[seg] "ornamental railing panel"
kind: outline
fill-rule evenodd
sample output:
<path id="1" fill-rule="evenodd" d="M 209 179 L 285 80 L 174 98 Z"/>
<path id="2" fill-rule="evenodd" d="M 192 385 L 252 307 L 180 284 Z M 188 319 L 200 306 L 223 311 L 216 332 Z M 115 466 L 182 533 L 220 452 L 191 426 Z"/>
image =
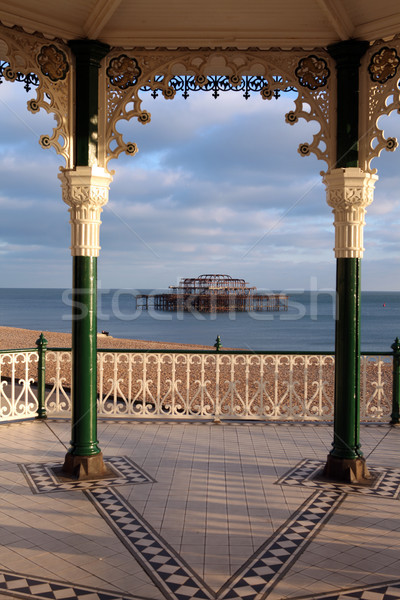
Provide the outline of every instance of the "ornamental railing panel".
<path id="1" fill-rule="evenodd" d="M 46 353 L 46 389 L 44 401 L 46 412 L 49 416 L 68 416 L 71 411 L 71 370 L 72 362 L 71 351 L 67 350 L 48 350 Z"/>
<path id="2" fill-rule="evenodd" d="M 163 419 L 222 420 L 313 421 L 327 422 L 333 420 L 334 406 L 334 356 L 326 353 L 312 354 L 280 354 L 225 351 L 221 352 L 128 351 L 98 350 L 98 414 L 100 418 L 131 419 L 159 418 Z M 38 353 L 35 349 L 4 351 L 0 352 L 0 422 L 35 417 L 38 409 L 37 384 Z M 389 422 L 392 409 L 392 353 L 382 353 L 382 355 L 363 355 L 361 359 L 360 386 L 361 391 L 360 416 L 362 422 Z M 48 417 L 69 417 L 71 413 L 71 351 L 67 349 L 47 349 L 46 354 L 46 386 L 43 401 Z"/>
<path id="3" fill-rule="evenodd" d="M 360 421 L 385 421 L 389 419 L 392 411 L 392 382 L 393 378 L 392 367 L 393 356 L 379 356 L 361 355 L 360 376 Z"/>
<path id="4" fill-rule="evenodd" d="M 0 352 L 0 421 L 10 421 L 35 417 L 37 412 L 38 406 L 36 391 L 34 384 L 37 379 L 37 371 L 38 355 L 36 350 L 12 350 Z"/>
<path id="5" fill-rule="evenodd" d="M 328 354 L 308 355 L 295 354 L 207 353 L 149 352 L 99 352 L 99 397 L 98 412 L 100 416 L 117 417 L 197 419 L 234 419 L 288 421 L 329 421 L 333 420 L 334 400 L 334 356 Z M 391 395 L 392 383 L 391 356 L 363 356 L 361 376 L 361 421 L 388 421 L 390 416 L 392 403 Z"/>

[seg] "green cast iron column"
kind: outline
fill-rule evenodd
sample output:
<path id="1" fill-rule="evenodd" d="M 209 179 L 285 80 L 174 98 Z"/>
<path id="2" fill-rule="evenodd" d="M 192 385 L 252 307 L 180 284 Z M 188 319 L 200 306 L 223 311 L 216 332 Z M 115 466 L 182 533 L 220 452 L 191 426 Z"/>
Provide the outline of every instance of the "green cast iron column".
<path id="1" fill-rule="evenodd" d="M 48 341 L 47 341 L 44 336 L 42 332 L 39 337 L 36 341 L 36 345 L 38 349 L 38 365 L 37 392 L 38 404 L 37 419 L 45 419 L 47 418 L 45 402 L 46 371 L 46 354 Z"/>
<path id="2" fill-rule="evenodd" d="M 336 290 L 337 298 L 335 341 L 335 407 L 333 447 L 330 455 L 340 459 L 354 459 L 361 456 L 359 433 L 360 372 L 360 280 L 361 262 L 360 258 L 337 258 Z M 330 46 L 327 50 L 336 61 L 337 75 L 337 158 L 336 168 L 358 167 L 359 72 L 360 60 L 369 46 L 368 42 L 351 40 Z"/>
<path id="3" fill-rule="evenodd" d="M 361 456 L 359 436 L 359 388 L 360 352 L 360 259 L 337 258 L 337 280 L 336 284 L 337 294 L 335 345 L 335 400 L 333 448 L 330 455 L 340 458 L 353 459 Z"/>
<path id="4" fill-rule="evenodd" d="M 79 456 L 91 456 L 100 452 L 97 437 L 97 257 L 73 256 L 73 289 L 72 298 L 73 302 L 72 317 L 72 371 L 73 389 L 71 443 L 70 453 Z"/>
<path id="5" fill-rule="evenodd" d="M 400 341 L 397 336 L 395 340 L 391 346 L 393 353 L 393 366 L 392 373 L 393 371 L 392 392 L 392 402 L 391 425 L 396 426 L 400 425 Z"/>
<path id="6" fill-rule="evenodd" d="M 97 437 L 97 256 L 73 256 L 72 325 L 72 376 L 73 382 L 71 444 L 69 453 L 75 456 L 92 456 L 100 453 Z M 97 41 L 85 40 L 70 41 L 70 46 L 76 58 L 76 86 L 74 160 L 76 167 L 93 167 L 97 165 L 98 153 L 97 143 L 98 137 L 98 81 L 100 61 L 107 53 L 110 47 Z"/>

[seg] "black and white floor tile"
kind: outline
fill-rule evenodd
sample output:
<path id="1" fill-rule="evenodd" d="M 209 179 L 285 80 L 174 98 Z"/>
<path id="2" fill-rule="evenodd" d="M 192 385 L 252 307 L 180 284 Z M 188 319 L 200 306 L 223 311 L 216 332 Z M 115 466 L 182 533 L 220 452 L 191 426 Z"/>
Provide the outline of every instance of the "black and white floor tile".
<path id="1" fill-rule="evenodd" d="M 295 562 L 300 554 L 334 512 L 344 498 L 344 494 L 325 490 L 314 493 L 292 517 L 260 547 L 220 590 L 217 597 L 222 600 L 235 600 L 239 598 L 247 598 L 264 597 L 276 584 Z"/>
<path id="2" fill-rule="evenodd" d="M 57 476 L 57 471 L 62 465 L 62 463 L 35 463 L 19 465 L 31 488 L 34 493 L 46 493 L 75 490 L 81 491 L 92 489 L 102 488 L 106 485 L 111 486 L 115 486 L 131 484 L 154 483 L 155 480 L 127 457 L 109 457 L 105 462 L 111 469 L 114 475 L 106 479 L 95 481 L 78 481 L 68 482 L 60 480 Z"/>
<path id="3" fill-rule="evenodd" d="M 400 469 L 386 468 L 369 465 L 370 471 L 375 475 L 376 479 L 371 487 L 356 485 L 337 483 L 331 483 L 318 478 L 325 463 L 321 461 L 309 459 L 304 459 L 275 483 L 280 485 L 303 486 L 313 489 L 329 489 L 354 494 L 361 494 L 371 496 L 376 496 L 394 499 L 399 498 L 400 494 Z"/>
<path id="4" fill-rule="evenodd" d="M 400 580 L 396 580 L 388 583 L 383 584 L 366 586 L 343 590 L 338 593 L 334 593 L 330 592 L 326 594 L 299 597 L 297 600 L 396 600 L 400 599 Z"/>
<path id="5" fill-rule="evenodd" d="M 109 591 L 101 591 L 97 589 L 65 583 L 59 581 L 57 582 L 47 579 L 33 577 L 7 571 L 0 569 L 0 597 L 5 595 L 8 598 L 25 598 L 37 600 L 143 600 L 141 597 L 128 594 L 120 594 Z"/>
<path id="6" fill-rule="evenodd" d="M 305 459 L 278 480 L 278 485 L 304 486 L 310 489 L 310 498 L 230 577 L 218 591 L 214 591 L 145 519 L 125 499 L 115 488 L 120 485 L 154 483 L 153 479 L 127 457 L 115 457 L 106 459 L 115 476 L 101 481 L 67 482 L 58 479 L 55 470 L 60 464 L 35 464 L 19 465 L 34 493 L 46 493 L 75 490 L 84 492 L 101 515 L 167 600 L 264 600 L 296 561 L 300 555 L 334 513 L 348 494 L 364 494 L 393 499 L 398 498 L 400 493 L 400 469 L 371 468 L 376 477 L 373 487 L 364 487 L 331 483 L 318 479 L 323 465 L 321 461 Z M 109 591 L 101 591 L 69 584 L 31 577 L 0 570 L 0 597 L 4 595 L 15 598 L 85 600 L 140 600 L 138 596 L 116 595 Z M 400 600 L 400 581 L 320 595 L 305 596 L 302 598 L 334 600 Z"/>
<path id="7" fill-rule="evenodd" d="M 213 592 L 207 585 L 175 551 L 151 526 L 119 493 L 111 488 L 103 488 L 103 490 L 89 490 L 86 494 L 104 518 L 154 582 L 165 594 L 167 598 L 178 600 L 193 598 L 210 599 L 215 597 Z"/>
<path id="8" fill-rule="evenodd" d="M 229 600 L 260 597 L 272 588 L 294 562 L 324 523 L 333 513 L 345 496 L 339 492 L 328 490 L 319 490 L 314 493 L 294 516 L 249 558 L 246 562 L 221 589 L 216 595 L 207 585 L 190 567 L 119 493 L 111 488 L 87 491 L 86 495 L 91 499 L 99 512 L 165 595 L 173 600 L 190 600 L 195 598 Z"/>

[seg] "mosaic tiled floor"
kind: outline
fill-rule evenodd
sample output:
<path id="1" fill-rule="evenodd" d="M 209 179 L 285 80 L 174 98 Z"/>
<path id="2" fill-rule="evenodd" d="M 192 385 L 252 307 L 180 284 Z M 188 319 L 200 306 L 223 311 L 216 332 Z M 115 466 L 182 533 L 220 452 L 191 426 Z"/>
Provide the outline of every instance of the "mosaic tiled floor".
<path id="1" fill-rule="evenodd" d="M 306 596 L 298 597 L 298 600 L 380 600 L 393 600 L 400 599 L 400 580 L 382 585 L 373 585 L 361 588 L 354 588 L 346 590 L 342 590 L 339 594 L 331 594 L 331 593 L 320 595 Z"/>
<path id="2" fill-rule="evenodd" d="M 119 592 L 119 580 L 111 580 L 107 588 L 107 553 L 104 560 L 104 574 L 99 570 L 105 585 L 96 587 L 74 583 L 66 571 L 60 578 L 33 576 L 34 571 L 5 569 L 0 547 L 0 597 L 11 598 L 70 600 L 263 600 L 270 597 L 276 600 L 285 598 L 339 600 L 400 600 L 400 579 L 389 578 L 382 582 L 382 575 L 357 586 L 326 584 L 321 577 L 321 587 L 304 586 L 291 592 L 288 588 L 280 595 L 288 575 L 295 577 L 296 568 L 315 544 L 323 549 L 329 546 L 331 533 L 326 538 L 324 532 L 337 517 L 344 519 L 342 508 L 350 499 L 365 498 L 375 507 L 380 503 L 396 503 L 396 508 L 390 514 L 397 514 L 397 503 L 400 496 L 400 469 L 368 465 L 377 478 L 371 488 L 331 483 L 317 479 L 324 462 L 315 459 L 291 460 L 293 467 L 286 471 L 280 470 L 280 477 L 271 478 L 269 461 L 249 462 L 250 451 L 258 458 L 261 446 L 252 448 L 244 426 L 237 435 L 244 435 L 241 447 L 228 441 L 236 428 L 229 426 L 229 434 L 222 435 L 222 428 L 213 430 L 219 449 L 225 446 L 228 459 L 218 467 L 218 451 L 206 449 L 192 474 L 197 482 L 197 468 L 209 467 L 209 460 L 217 461 L 214 473 L 229 487 L 229 473 L 236 476 L 239 468 L 232 457 L 242 455 L 243 477 L 248 478 L 249 494 L 253 493 L 252 482 L 260 481 L 287 491 L 287 495 L 266 491 L 265 501 L 278 502 L 285 497 L 292 507 L 280 524 L 276 522 L 262 543 L 249 551 L 247 545 L 236 555 L 241 558 L 218 585 L 212 584 L 199 566 L 188 560 L 174 539 L 170 540 L 160 527 L 160 520 L 152 521 L 151 514 L 158 508 L 163 511 L 162 501 L 166 483 L 165 467 L 178 477 L 170 480 L 171 491 L 176 487 L 176 502 L 184 510 L 185 499 L 179 497 L 180 472 L 171 458 L 163 457 L 172 434 L 149 438 L 149 449 L 155 442 L 161 444 L 147 462 L 142 458 L 137 465 L 129 456 L 105 458 L 116 476 L 101 481 L 67 482 L 58 479 L 55 469 L 61 464 L 56 462 L 30 463 L 19 464 L 20 469 L 38 501 L 37 507 L 47 506 L 46 495 L 59 501 L 66 495 L 66 507 L 73 516 L 75 498 L 82 511 L 99 521 L 97 537 L 116 540 L 135 564 L 141 583 L 149 580 L 145 593 L 123 584 Z M 188 464 L 188 455 L 196 456 L 193 434 L 188 435 L 185 444 L 180 433 L 173 443 L 174 451 L 183 453 L 183 466 Z M 301 447 L 303 434 L 299 428 L 279 428 L 277 439 L 288 430 Z M 214 505 L 220 493 L 219 479 L 211 479 L 208 494 L 214 494 Z M 203 434 L 207 437 L 207 428 L 202 425 L 200 454 L 205 450 Z M 197 493 L 199 512 L 203 509 L 201 484 Z M 143 509 L 153 496 L 161 503 L 153 502 L 147 512 Z M 291 465 L 288 461 L 278 457 L 276 461 Z M 240 523 L 239 505 L 237 515 L 235 523 Z M 243 510 L 253 510 L 250 502 Z M 346 527 L 346 521 L 339 521 L 340 527 Z M 23 552 L 29 554 L 29 543 Z M 133 492 L 142 488 L 143 494 Z M 377 444 L 374 436 L 371 447 Z M 145 424 L 152 431 L 153 424 Z M 150 593 L 151 585 L 157 593 Z"/>
<path id="3" fill-rule="evenodd" d="M 111 592 L 96 590 L 97 589 L 71 585 L 44 579 L 40 579 L 0 570 L 0 596 L 5 596 L 10 599 L 17 598 L 37 600 L 149 600 L 142 597 L 128 594 L 120 595 Z M 299 600 L 400 600 L 400 580 L 383 585 L 375 585 L 366 587 L 343 590 L 337 594 L 328 594 L 297 597 Z M 194 594 L 191 598 L 231 599 L 239 600 L 243 598 L 266 598 L 265 593 L 261 594 L 250 591 L 258 587 L 254 582 L 251 586 L 238 590 L 240 595 L 230 595 L 235 592 L 229 587 L 230 594 L 226 595 L 220 594 L 216 595 L 195 595 L 199 591 L 192 587 Z M 178 592 L 177 597 L 181 597 Z"/>
<path id="4" fill-rule="evenodd" d="M 105 461 L 106 465 L 110 466 L 115 475 L 108 478 L 97 481 L 84 481 L 70 482 L 60 481 L 57 477 L 55 469 L 60 468 L 63 463 L 53 463 L 49 464 L 37 463 L 26 464 L 19 465 L 34 493 L 47 493 L 63 491 L 76 490 L 81 491 L 89 489 L 103 488 L 105 485 L 120 486 L 118 485 L 136 484 L 154 482 L 154 480 L 127 457 L 110 457 Z"/>
<path id="5" fill-rule="evenodd" d="M 281 485 L 304 486 L 310 489 L 329 489 L 354 494 L 364 494 L 362 495 L 385 497 L 395 499 L 399 497 L 400 493 L 400 469 L 392 469 L 369 465 L 369 469 L 376 477 L 376 479 L 371 487 L 357 485 L 337 484 L 317 479 L 324 465 L 322 461 L 304 459 L 295 467 L 278 480 L 276 483 Z"/>
<path id="6" fill-rule="evenodd" d="M 121 595 L 105 591 L 101 591 L 91 588 L 65 584 L 65 583 L 25 576 L 20 574 L 0 570 L 0 596 L 5 595 L 9 598 L 27 598 L 37 600 L 143 600 L 139 597 L 130 595 Z"/>
<path id="7" fill-rule="evenodd" d="M 106 489 L 86 492 L 99 511 L 147 572 L 165 593 L 166 597 L 176 600 L 188 600 L 196 598 L 209 599 L 216 598 L 221 599 L 253 598 L 260 594 L 264 595 L 295 560 L 297 556 L 343 499 L 344 495 L 333 491 L 317 491 L 284 528 L 278 532 L 254 553 L 216 595 L 185 562 L 129 504 L 114 489 Z"/>

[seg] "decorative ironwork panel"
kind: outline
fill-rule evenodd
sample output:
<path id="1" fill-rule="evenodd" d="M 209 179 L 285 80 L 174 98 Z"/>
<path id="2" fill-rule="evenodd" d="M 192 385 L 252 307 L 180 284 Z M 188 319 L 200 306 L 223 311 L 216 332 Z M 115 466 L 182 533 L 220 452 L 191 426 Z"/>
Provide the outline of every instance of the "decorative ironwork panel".
<path id="1" fill-rule="evenodd" d="M 5 351 L 0 353 L 0 421 L 9 421 L 26 418 L 35 417 L 38 407 L 36 392 L 32 387 L 37 378 L 37 371 L 38 355 L 36 351 Z"/>
<path id="2" fill-rule="evenodd" d="M 320 378 L 325 366 L 332 365 L 332 357 L 309 357 L 294 356 L 202 354 L 156 353 L 128 353 L 100 352 L 99 357 L 99 414 L 104 416 L 165 417 L 179 418 L 252 419 L 314 420 L 331 418 L 333 407 L 326 389 L 330 382 Z M 317 373 L 320 381 L 313 381 Z"/>
<path id="3" fill-rule="evenodd" d="M 295 72 L 300 84 L 301 85 L 311 90 L 315 90 L 326 86 L 330 73 L 326 60 L 315 55 L 310 55 L 300 60 Z"/>
<path id="4" fill-rule="evenodd" d="M 37 34 L 29 34 L 14 28 L 10 28 L 0 25 L 0 55 L 3 61 L 0 65 L 0 77 L 10 81 L 22 81 L 27 92 L 34 86 L 36 91 L 36 97 L 28 102 L 27 107 L 30 112 L 35 113 L 42 109 L 53 115 L 56 122 L 51 135 L 42 135 L 39 141 L 43 148 L 53 147 L 65 160 L 66 167 L 72 167 L 73 156 L 71 150 L 73 119 L 73 99 L 72 94 L 73 90 L 70 66 L 72 62 L 69 46 L 57 40 L 50 44 L 44 37 Z"/>
<path id="5" fill-rule="evenodd" d="M 392 357 L 378 356 L 361 356 L 361 388 L 360 411 L 360 417 L 361 421 L 379 421 L 389 419 L 392 408 Z"/>
<path id="6" fill-rule="evenodd" d="M 386 83 L 390 79 L 396 76 L 400 60 L 396 48 L 389 48 L 385 46 L 375 53 L 371 58 L 368 67 L 368 71 L 373 82 L 378 82 L 382 84 Z"/>
<path id="7" fill-rule="evenodd" d="M 45 408 L 48 415 L 53 416 L 60 414 L 70 413 L 71 409 L 71 373 L 72 357 L 70 351 L 60 351 L 48 350 L 46 353 L 46 383 L 52 387 L 47 392 L 45 398 Z"/>
<path id="8" fill-rule="evenodd" d="M 371 161 L 380 155 L 383 150 L 394 151 L 398 145 L 397 139 L 386 135 L 379 121 L 381 117 L 390 115 L 394 111 L 400 112 L 400 37 L 397 36 L 390 41 L 390 46 L 381 41 L 373 44 L 363 58 L 360 74 L 360 143 L 359 147 L 360 161 L 360 166 L 364 171 L 375 173 L 377 169 L 371 168 Z"/>
<path id="9" fill-rule="evenodd" d="M 30 73 L 26 74 L 19 72 L 15 73 L 11 71 L 10 64 L 5 61 L 0 61 L 0 84 L 3 83 L 3 79 L 10 80 L 10 79 L 19 82 L 24 83 L 24 88 L 26 92 L 29 92 L 33 87 L 37 87 L 39 84 L 39 78 L 34 73 Z"/>
<path id="10" fill-rule="evenodd" d="M 123 353 L 109 351 L 99 353 L 99 415 L 111 417 L 158 417 L 214 419 L 252 419 L 294 421 L 332 421 L 334 408 L 334 357 L 330 355 L 305 355 L 237 354 Z M 361 420 L 366 422 L 388 420 L 391 410 L 391 357 L 376 357 L 362 358 Z"/>
<path id="11" fill-rule="evenodd" d="M 181 93 L 182 97 L 186 99 L 190 97 L 190 93 L 201 91 L 208 92 L 212 92 L 212 96 L 216 99 L 219 97 L 221 92 L 241 92 L 246 100 L 249 99 L 252 93 L 260 93 L 265 97 L 270 95 L 278 100 L 282 92 L 296 91 L 295 86 L 289 86 L 281 90 L 277 88 L 270 92 L 267 80 L 260 76 L 254 76 L 232 77 L 215 75 L 215 76 L 200 77 L 192 76 L 174 76 L 169 80 L 168 87 L 172 89 L 168 94 L 174 97 L 176 92 Z M 165 87 L 165 78 L 162 76 L 156 76 L 153 80 L 161 86 L 158 88 L 143 86 L 139 91 L 146 92 L 152 91 L 151 95 L 154 99 L 159 96 L 159 92 Z M 277 75 L 273 78 L 276 84 L 282 84 L 281 79 Z M 164 96 L 168 95 L 164 90 Z"/>
<path id="12" fill-rule="evenodd" d="M 126 89 L 133 86 L 138 82 L 138 78 L 141 74 L 141 70 L 135 58 L 128 58 L 128 56 L 124 54 L 120 56 L 113 58 L 110 62 L 108 67 L 106 73 L 111 84 L 112 85 L 122 90 Z"/>
<path id="13" fill-rule="evenodd" d="M 300 119 L 318 122 L 319 128 L 309 143 L 301 144 L 299 151 L 302 156 L 313 153 L 331 167 L 335 124 L 332 120 L 335 82 L 330 75 L 333 69 L 332 58 L 322 50 L 320 56 L 308 55 L 300 51 L 272 50 L 268 51 L 252 50 L 247 51 L 229 50 L 220 51 L 204 50 L 197 51 L 156 49 L 150 52 L 140 48 L 130 55 L 121 54 L 121 50 L 116 49 L 110 53 L 101 71 L 102 87 L 107 93 L 101 102 L 104 119 L 107 123 L 106 130 L 101 136 L 104 162 L 116 158 L 120 153 L 135 154 L 138 149 L 133 142 L 126 143 L 117 127 L 118 121 L 135 118 L 144 125 L 150 121 L 150 114 L 142 108 L 142 96 L 149 91 L 154 98 L 160 94 L 167 99 L 173 99 L 178 92 L 185 98 L 197 91 L 209 91 L 216 99 L 223 91 L 240 91 L 248 99 L 253 92 L 260 93 L 263 99 L 278 98 L 283 92 L 294 91 L 294 108 L 286 116 L 286 121 L 292 125 Z"/>
<path id="14" fill-rule="evenodd" d="M 200 353 L 121 351 L 98 351 L 98 416 L 110 418 L 151 418 L 235 420 L 298 421 L 332 421 L 334 409 L 334 356 L 328 354 L 316 355 L 289 354 Z M 38 358 L 37 351 L 20 351 L 0 352 L 0 421 L 35 417 L 38 406 L 36 396 L 37 366 Z M 362 422 L 390 421 L 392 381 L 392 356 L 362 356 L 361 365 L 361 403 L 360 416 Z M 67 350 L 50 350 L 46 351 L 46 386 L 45 406 L 48 416 L 68 416 L 71 411 L 71 352 Z"/>
<path id="15" fill-rule="evenodd" d="M 38 56 L 37 61 L 43 74 L 53 82 L 56 82 L 65 79 L 69 70 L 69 66 L 66 54 L 52 43 L 51 45 L 43 45 Z"/>

